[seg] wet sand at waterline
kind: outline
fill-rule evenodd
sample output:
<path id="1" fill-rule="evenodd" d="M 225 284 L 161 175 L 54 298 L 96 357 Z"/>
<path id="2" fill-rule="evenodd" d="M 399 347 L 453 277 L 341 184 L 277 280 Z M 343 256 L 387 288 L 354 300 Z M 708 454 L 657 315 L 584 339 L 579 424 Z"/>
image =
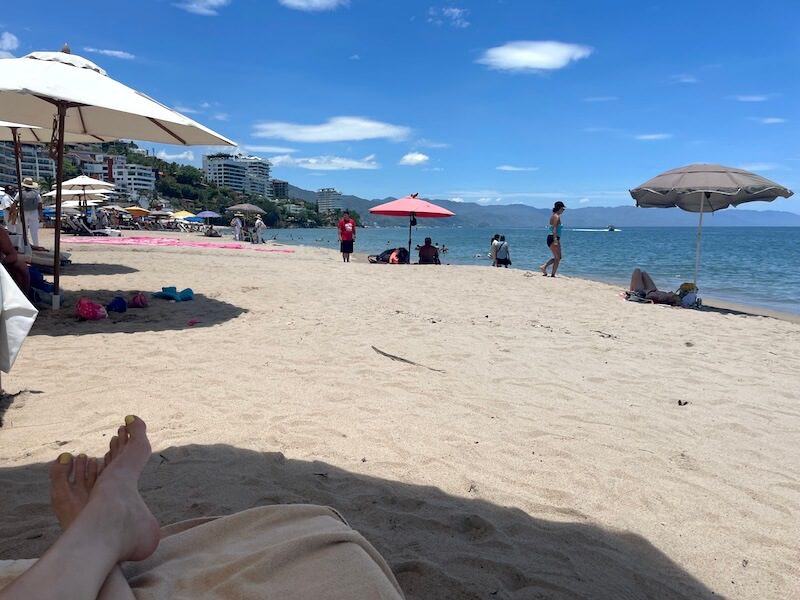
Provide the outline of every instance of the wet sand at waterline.
<path id="1" fill-rule="evenodd" d="M 155 453 L 142 479 L 143 495 L 162 524 L 200 516 L 227 514 L 259 505 L 302 502 L 332 505 L 385 556 L 409 598 L 790 598 L 800 589 L 797 542 L 800 532 L 800 409 L 797 394 L 800 365 L 800 324 L 732 311 L 699 311 L 624 302 L 613 286 L 570 278 L 542 278 L 538 273 L 481 267 L 370 265 L 360 256 L 346 266 L 332 250 L 291 246 L 291 254 L 215 248 L 78 245 L 63 237 L 63 247 L 74 254 L 61 279 L 67 305 L 82 295 L 103 301 L 169 286 L 194 289 L 195 299 L 185 304 L 153 299 L 149 307 L 95 322 L 77 322 L 68 306 L 58 313 L 42 312 L 11 374 L 4 375 L 0 461 L 3 511 L 0 517 L 0 559 L 39 557 L 59 533 L 48 507 L 47 463 L 63 451 L 101 456 L 124 414 L 135 413 L 147 421 Z M 208 242 L 197 235 L 145 234 Z"/>

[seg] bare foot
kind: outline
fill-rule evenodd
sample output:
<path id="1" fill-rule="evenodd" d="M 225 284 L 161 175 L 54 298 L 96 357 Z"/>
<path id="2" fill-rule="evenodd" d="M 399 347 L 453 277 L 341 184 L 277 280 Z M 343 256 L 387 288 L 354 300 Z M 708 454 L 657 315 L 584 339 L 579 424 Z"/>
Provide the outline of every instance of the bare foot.
<path id="1" fill-rule="evenodd" d="M 88 502 L 90 493 L 95 484 L 100 468 L 96 459 L 90 458 L 83 454 L 79 455 L 73 459 L 72 455 L 64 452 L 50 467 L 51 491 L 51 500 L 52 508 L 62 528 L 66 529 L 78 515 Z"/>
<path id="2" fill-rule="evenodd" d="M 126 425 L 121 427 L 110 443 L 110 451 L 106 455 L 106 462 L 94 485 L 90 490 L 88 501 L 77 517 L 73 516 L 75 526 L 81 525 L 103 531 L 116 554 L 117 561 L 137 561 L 146 558 L 155 551 L 160 538 L 158 522 L 146 506 L 138 491 L 138 479 L 151 454 L 151 448 L 146 433 L 146 424 L 137 417 L 127 416 Z M 72 484 L 76 492 L 68 503 L 73 507 L 80 496 L 81 485 Z M 76 474 L 81 460 L 76 458 Z M 65 513 L 71 513 L 69 508 Z"/>

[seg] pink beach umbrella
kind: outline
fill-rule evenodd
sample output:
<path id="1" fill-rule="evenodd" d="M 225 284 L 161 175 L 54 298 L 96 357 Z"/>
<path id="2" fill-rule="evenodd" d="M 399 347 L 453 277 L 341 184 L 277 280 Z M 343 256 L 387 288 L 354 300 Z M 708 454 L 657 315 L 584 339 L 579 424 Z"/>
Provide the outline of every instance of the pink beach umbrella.
<path id="1" fill-rule="evenodd" d="M 418 194 L 415 193 L 410 195 L 369 209 L 369 213 L 373 214 L 386 216 L 409 217 L 409 234 L 408 247 L 409 257 L 411 254 L 411 227 L 416 224 L 416 217 L 423 218 L 442 218 L 455 216 L 455 214 L 449 210 L 418 198 Z"/>

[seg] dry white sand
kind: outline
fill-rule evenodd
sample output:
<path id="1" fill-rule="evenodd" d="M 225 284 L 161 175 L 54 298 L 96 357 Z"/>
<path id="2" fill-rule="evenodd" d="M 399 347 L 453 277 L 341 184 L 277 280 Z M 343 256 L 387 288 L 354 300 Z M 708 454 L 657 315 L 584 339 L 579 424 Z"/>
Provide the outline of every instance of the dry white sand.
<path id="1" fill-rule="evenodd" d="M 58 534 L 48 508 L 47 465 L 62 450 L 100 455 L 125 414 L 136 413 L 148 422 L 155 454 L 142 479 L 143 495 L 163 524 L 195 516 L 224 514 L 262 504 L 311 501 L 339 509 L 387 558 L 409 598 L 791 598 L 800 591 L 800 385 L 800 324 L 771 318 L 627 303 L 610 286 L 569 278 L 550 279 L 516 270 L 469 267 L 400 267 L 355 262 L 345 266 L 333 252 L 302 247 L 287 255 L 216 249 L 73 246 L 75 264 L 61 278 L 69 299 L 81 294 L 107 301 L 117 292 L 154 291 L 169 285 L 194 288 L 196 300 L 178 304 L 153 299 L 150 307 L 98 322 L 76 322 L 68 310 L 41 315 L 11 375 L 2 377 L 7 399 L 0 434 L 0 559 L 39 556 Z M 374 349 L 413 361 L 394 361 Z"/>

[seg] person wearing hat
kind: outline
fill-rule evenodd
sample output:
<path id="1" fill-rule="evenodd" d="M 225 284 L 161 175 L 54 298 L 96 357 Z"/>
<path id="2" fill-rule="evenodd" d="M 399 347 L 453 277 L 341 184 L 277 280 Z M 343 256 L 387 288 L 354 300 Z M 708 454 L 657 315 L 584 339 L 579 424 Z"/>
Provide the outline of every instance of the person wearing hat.
<path id="1" fill-rule="evenodd" d="M 25 225 L 28 231 L 28 237 L 31 247 L 36 250 L 45 250 L 39 244 L 39 225 L 41 220 L 43 220 L 43 210 L 42 199 L 38 189 L 39 185 L 30 177 L 25 177 L 21 183 L 21 192 L 16 196 L 15 200 L 21 208 L 24 213 Z"/>
<path id="2" fill-rule="evenodd" d="M 350 263 L 350 256 L 353 252 L 356 235 L 356 223 L 350 216 L 349 210 L 345 210 L 337 226 L 340 244 L 340 249 L 343 258 L 343 262 Z"/>
<path id="3" fill-rule="evenodd" d="M 233 218 L 230 223 L 230 225 L 233 229 L 234 233 L 234 239 L 238 241 L 242 239 L 243 220 L 242 217 L 245 216 L 241 213 L 235 213 Z"/>
<path id="4" fill-rule="evenodd" d="M 257 215 L 254 226 L 254 232 L 253 243 L 266 243 L 264 238 L 267 234 L 267 227 L 262 218 L 261 215 Z"/>
<path id="5" fill-rule="evenodd" d="M 561 201 L 557 201 L 554 205 L 548 229 L 547 244 L 554 256 L 539 267 L 545 277 L 548 275 L 547 268 L 552 266 L 550 277 L 555 277 L 559 265 L 562 258 L 560 240 L 563 226 L 561 220 L 561 216 L 566 208 L 565 204 Z"/>

